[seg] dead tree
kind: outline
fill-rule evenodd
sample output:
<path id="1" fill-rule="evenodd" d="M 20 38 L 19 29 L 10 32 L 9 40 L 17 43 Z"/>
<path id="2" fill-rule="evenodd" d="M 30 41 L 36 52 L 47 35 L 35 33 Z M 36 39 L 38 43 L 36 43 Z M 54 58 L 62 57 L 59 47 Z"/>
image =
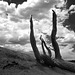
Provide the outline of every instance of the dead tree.
<path id="1" fill-rule="evenodd" d="M 43 54 L 43 55 L 40 54 L 36 45 L 36 41 L 34 35 L 33 24 L 32 17 L 31 15 L 30 22 L 30 40 L 31 46 L 32 48 L 37 61 L 38 62 L 43 65 L 46 66 L 50 67 L 48 66 L 54 67 L 55 66 L 54 63 L 53 59 L 51 59 L 51 57 L 47 55 Z"/>
<path id="2" fill-rule="evenodd" d="M 60 52 L 59 46 L 56 40 L 57 26 L 57 16 L 54 10 L 53 11 L 53 27 L 51 37 L 52 44 L 55 52 L 55 57 L 54 61 L 56 66 L 63 69 L 70 71 L 75 72 L 75 63 L 69 62 L 62 59 Z"/>
<path id="3" fill-rule="evenodd" d="M 63 60 L 61 55 L 60 52 L 59 46 L 56 40 L 57 26 L 57 16 L 54 10 L 53 11 L 53 25 L 51 37 L 52 45 L 54 49 L 55 53 L 55 58 L 53 59 L 49 56 L 45 54 L 42 55 L 40 54 L 36 45 L 36 41 L 34 35 L 33 24 L 32 17 L 31 15 L 30 22 L 30 31 L 31 29 L 30 34 L 30 42 L 35 56 L 37 61 L 38 62 L 43 65 L 46 66 L 50 67 L 48 66 L 54 67 L 58 67 L 62 69 L 70 71 L 75 72 L 75 63 L 64 60 Z M 45 45 L 47 43 L 45 43 L 42 45 L 46 47 Z M 45 47 L 43 47 L 43 48 L 44 48 Z M 46 49 L 47 49 L 48 48 L 46 48 Z"/>

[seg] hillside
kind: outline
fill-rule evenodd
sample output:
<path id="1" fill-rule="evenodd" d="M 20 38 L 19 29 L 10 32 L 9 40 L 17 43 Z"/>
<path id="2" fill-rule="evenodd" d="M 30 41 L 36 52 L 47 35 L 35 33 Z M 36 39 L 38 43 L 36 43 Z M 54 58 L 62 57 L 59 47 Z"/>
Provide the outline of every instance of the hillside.
<path id="1" fill-rule="evenodd" d="M 25 52 L 22 52 L 8 49 L 1 47 L 0 48 L 0 75 L 75 75 L 75 73 L 69 72 L 65 70 L 62 70 L 56 67 L 56 68 L 45 67 L 36 62 L 35 58 L 33 54 L 33 52 L 27 52 L 29 53 Z"/>

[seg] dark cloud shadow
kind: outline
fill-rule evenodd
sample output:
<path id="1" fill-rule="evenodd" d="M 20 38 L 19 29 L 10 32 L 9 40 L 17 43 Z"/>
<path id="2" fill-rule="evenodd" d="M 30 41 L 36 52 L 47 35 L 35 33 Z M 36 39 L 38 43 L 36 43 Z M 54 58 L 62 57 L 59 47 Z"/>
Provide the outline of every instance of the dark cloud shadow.
<path id="1" fill-rule="evenodd" d="M 68 10 L 71 5 L 75 5 L 75 0 L 67 0 L 67 1 L 67 8 Z M 66 0 L 65 0 L 65 1 L 66 1 Z"/>
<path id="2" fill-rule="evenodd" d="M 68 12 L 69 15 L 68 19 L 65 20 L 63 24 L 65 26 L 69 25 L 68 26 L 67 28 L 71 30 L 75 31 L 75 13 L 70 13 L 70 12 L 75 10 L 71 10 Z M 71 5 L 75 5 L 75 0 L 67 0 L 66 7 L 68 9 L 68 11 Z"/>
<path id="3" fill-rule="evenodd" d="M 18 4 L 23 4 L 21 3 L 28 1 L 26 0 L 2 0 L 8 2 L 8 4 L 15 3 L 16 4 L 16 8 Z"/>
<path id="4" fill-rule="evenodd" d="M 68 26 L 67 28 L 74 31 L 75 33 L 75 13 L 71 14 L 70 14 L 68 19 L 65 20 L 63 24 L 65 26 L 69 25 Z"/>

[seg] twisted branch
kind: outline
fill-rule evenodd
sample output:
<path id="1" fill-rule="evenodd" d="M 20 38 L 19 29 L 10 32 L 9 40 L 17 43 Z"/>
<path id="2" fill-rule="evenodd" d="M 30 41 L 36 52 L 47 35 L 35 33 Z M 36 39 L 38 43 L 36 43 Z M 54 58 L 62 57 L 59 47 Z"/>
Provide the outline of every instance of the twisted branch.
<path id="1" fill-rule="evenodd" d="M 53 27 L 51 35 L 52 46 L 53 46 L 55 53 L 55 58 L 58 59 L 62 59 L 60 52 L 60 50 L 58 44 L 56 40 L 57 27 L 57 16 L 54 10 L 52 10 L 53 12 Z"/>
<path id="2" fill-rule="evenodd" d="M 30 21 L 30 31 L 31 29 L 30 34 L 30 41 L 32 48 L 34 52 L 34 54 L 36 58 L 36 59 L 39 63 L 41 59 L 40 58 L 40 54 L 36 45 L 36 41 L 34 36 L 33 25 L 32 15 L 31 14 Z"/>
<path id="3" fill-rule="evenodd" d="M 47 50 L 50 57 L 51 57 L 52 53 L 51 55 L 51 49 L 50 51 L 49 46 L 48 48 L 43 38 L 42 37 L 41 35 L 40 38 L 40 39 L 42 43 L 43 54 L 44 52 L 46 54 L 44 47 L 44 45 Z"/>

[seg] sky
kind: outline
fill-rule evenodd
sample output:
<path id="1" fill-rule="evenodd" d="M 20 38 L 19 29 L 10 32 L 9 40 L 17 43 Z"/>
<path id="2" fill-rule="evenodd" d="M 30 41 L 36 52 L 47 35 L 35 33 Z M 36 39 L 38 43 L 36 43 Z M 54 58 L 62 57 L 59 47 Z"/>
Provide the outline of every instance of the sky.
<path id="1" fill-rule="evenodd" d="M 74 51 L 75 47 L 74 48 L 75 42 L 75 33 L 73 27 L 75 25 L 70 24 L 72 23 L 70 22 L 71 23 L 65 22 L 71 18 L 69 18 L 70 16 L 68 15 L 71 15 L 75 13 L 75 8 L 74 10 L 75 5 L 70 5 L 67 9 L 67 4 L 65 4 L 64 0 L 27 0 L 27 2 L 23 2 L 22 4 L 18 4 L 17 8 L 16 9 L 16 5 L 15 3 L 11 3 L 9 6 L 8 3 L 4 1 L 0 1 L 0 45 L 8 48 L 19 50 L 32 51 L 32 49 L 30 43 L 29 36 L 30 38 L 30 28 L 29 30 L 30 25 L 29 18 L 30 20 L 30 15 L 33 15 L 34 31 L 35 36 L 38 48 L 39 48 L 39 51 L 41 51 L 41 47 L 39 38 L 41 34 L 42 35 L 46 42 L 49 41 L 47 44 L 49 46 L 50 43 L 51 45 L 50 34 L 51 36 L 52 24 L 52 11 L 51 11 L 52 9 L 55 10 L 56 13 L 58 18 L 57 19 L 57 26 L 58 24 L 57 29 L 58 27 L 57 36 L 57 41 L 59 45 L 62 56 L 66 56 L 64 58 L 70 57 L 68 58 L 72 59 L 73 58 L 75 54 L 74 55 Z M 58 7 L 57 9 L 55 6 L 55 5 Z M 63 8 L 62 10 L 60 9 Z"/>
<path id="2" fill-rule="evenodd" d="M 68 25 L 68 27 L 67 28 L 74 31 L 75 33 L 75 20 L 74 22 L 75 14 L 75 0 L 65 0 L 66 2 L 66 7 L 68 11 L 68 15 L 69 15 L 67 19 L 65 20 L 63 24 L 64 26 Z"/>

